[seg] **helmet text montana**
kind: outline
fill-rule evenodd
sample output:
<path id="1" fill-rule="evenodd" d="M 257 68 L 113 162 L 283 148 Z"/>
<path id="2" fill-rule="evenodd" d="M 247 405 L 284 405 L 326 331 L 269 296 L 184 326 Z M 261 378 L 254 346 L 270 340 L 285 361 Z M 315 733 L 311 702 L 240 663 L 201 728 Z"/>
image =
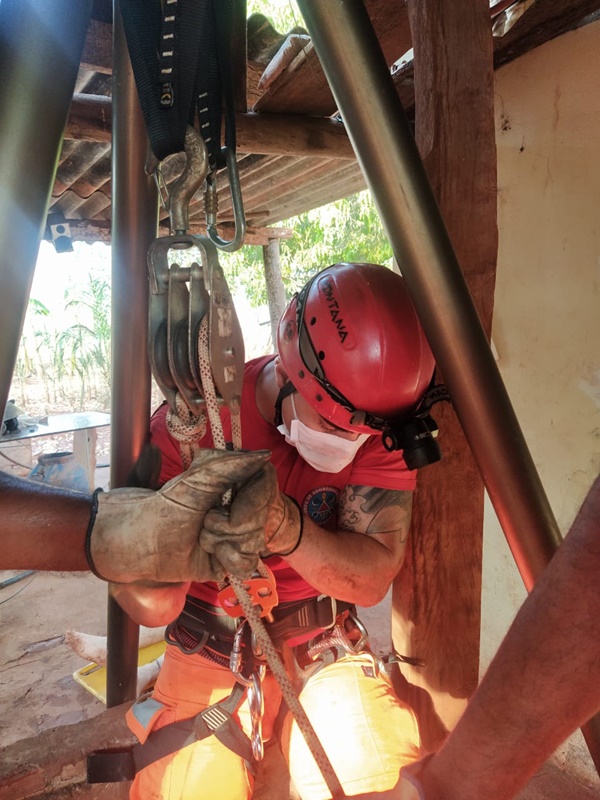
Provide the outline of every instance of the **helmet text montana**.
<path id="1" fill-rule="evenodd" d="M 337 330 L 341 342 L 343 343 L 348 335 L 348 331 L 342 318 L 339 318 L 340 312 L 338 303 L 334 295 L 334 286 L 332 281 L 321 281 L 319 287 L 325 297 L 328 309 L 332 320 Z"/>

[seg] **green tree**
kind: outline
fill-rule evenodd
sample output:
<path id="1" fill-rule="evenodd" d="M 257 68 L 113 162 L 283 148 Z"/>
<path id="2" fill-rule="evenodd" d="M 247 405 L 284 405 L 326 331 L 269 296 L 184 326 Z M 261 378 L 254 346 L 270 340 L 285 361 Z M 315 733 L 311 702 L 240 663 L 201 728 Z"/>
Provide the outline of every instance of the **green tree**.
<path id="1" fill-rule="evenodd" d="M 281 241 L 281 265 L 282 275 L 288 296 L 294 293 L 316 272 L 332 263 L 343 261 L 361 261 L 374 263 L 391 264 L 392 250 L 383 229 L 376 209 L 368 190 L 319 208 L 317 208 L 280 224 L 293 230 L 292 239 Z M 248 246 L 235 253 L 222 255 L 221 260 L 232 290 L 243 292 L 253 306 L 266 304 L 266 293 L 263 268 L 263 256 L 261 247 Z"/>
<path id="2" fill-rule="evenodd" d="M 102 400 L 108 402 L 111 374 L 111 358 L 110 287 L 107 281 L 90 274 L 87 286 L 76 296 L 67 295 L 66 310 L 75 310 L 79 318 L 77 322 L 62 332 L 58 338 L 57 349 L 61 362 L 70 365 L 71 374 L 76 374 L 80 381 L 80 407 L 84 407 L 86 399 L 92 384 Z M 99 386 L 95 381 L 99 377 Z"/>
<path id="3" fill-rule="evenodd" d="M 295 0 L 247 0 L 247 12 L 248 16 L 255 13 L 259 13 L 263 14 L 270 20 L 277 31 L 281 33 L 285 33 L 293 28 L 298 26 L 305 27 L 302 16 Z"/>

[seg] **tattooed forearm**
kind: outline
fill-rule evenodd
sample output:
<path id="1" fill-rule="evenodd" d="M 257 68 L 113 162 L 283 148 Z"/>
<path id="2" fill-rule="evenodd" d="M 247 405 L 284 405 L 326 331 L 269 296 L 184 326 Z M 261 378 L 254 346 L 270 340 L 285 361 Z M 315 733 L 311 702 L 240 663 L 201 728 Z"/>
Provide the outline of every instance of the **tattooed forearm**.
<path id="1" fill-rule="evenodd" d="M 401 534 L 400 541 L 406 541 L 410 524 L 412 503 L 412 493 L 407 491 L 395 491 L 371 487 L 355 486 L 346 486 L 340 497 L 338 515 L 338 527 L 344 530 L 362 533 L 373 534 L 392 532 Z"/>

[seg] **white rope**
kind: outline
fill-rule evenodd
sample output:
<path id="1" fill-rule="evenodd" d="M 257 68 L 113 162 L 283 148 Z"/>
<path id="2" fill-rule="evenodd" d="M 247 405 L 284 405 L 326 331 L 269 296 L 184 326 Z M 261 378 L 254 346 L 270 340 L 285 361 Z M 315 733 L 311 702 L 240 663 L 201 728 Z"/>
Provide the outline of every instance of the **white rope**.
<path id="1" fill-rule="evenodd" d="M 298 725 L 333 797 L 345 797 L 342 786 L 320 741 L 300 702 L 299 698 L 248 591 L 242 579 L 228 573 L 227 578 L 232 587 L 259 646 L 264 654 L 267 663 L 280 686 L 284 700 Z M 215 449 L 226 449 L 226 444 L 211 367 L 208 313 L 202 320 L 198 336 L 199 367 L 204 398 Z M 194 442 L 203 436 L 206 430 L 206 418 L 193 417 L 188 410 L 187 418 L 183 407 L 180 412 L 178 404 L 177 415 L 171 412 L 167 413 L 167 424 L 171 433 L 179 442 L 185 469 L 185 459 L 189 458 L 190 464 L 194 451 Z M 241 420 L 239 407 L 231 410 L 232 442 L 235 450 L 241 450 Z M 231 505 L 232 492 L 230 488 L 222 498 L 222 505 Z M 268 576 L 268 570 L 259 558 L 257 571 L 263 576 Z M 178 397 L 184 407 L 183 399 Z"/>
<path id="2" fill-rule="evenodd" d="M 182 396 L 178 392 L 175 399 L 176 403 L 176 412 L 169 408 L 166 417 L 166 423 L 168 431 L 180 443 L 180 451 L 184 470 L 188 469 L 198 448 L 197 442 L 206 434 L 206 417 L 203 412 L 196 416 L 190 411 Z"/>

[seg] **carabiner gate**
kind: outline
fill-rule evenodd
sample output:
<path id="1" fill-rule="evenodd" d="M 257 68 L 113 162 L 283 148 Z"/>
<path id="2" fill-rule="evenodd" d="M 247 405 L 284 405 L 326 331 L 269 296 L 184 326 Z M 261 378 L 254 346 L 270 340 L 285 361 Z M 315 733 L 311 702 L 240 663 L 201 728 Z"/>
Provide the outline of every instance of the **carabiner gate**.
<path id="1" fill-rule="evenodd" d="M 223 147 L 221 152 L 225 155 L 234 217 L 234 237 L 229 241 L 222 239 L 217 232 L 217 218 L 218 206 L 216 174 L 212 173 L 206 177 L 205 208 L 207 235 L 217 248 L 227 252 L 233 252 L 239 249 L 243 244 L 246 231 L 246 224 L 239 175 L 235 155 L 230 147 Z"/>

